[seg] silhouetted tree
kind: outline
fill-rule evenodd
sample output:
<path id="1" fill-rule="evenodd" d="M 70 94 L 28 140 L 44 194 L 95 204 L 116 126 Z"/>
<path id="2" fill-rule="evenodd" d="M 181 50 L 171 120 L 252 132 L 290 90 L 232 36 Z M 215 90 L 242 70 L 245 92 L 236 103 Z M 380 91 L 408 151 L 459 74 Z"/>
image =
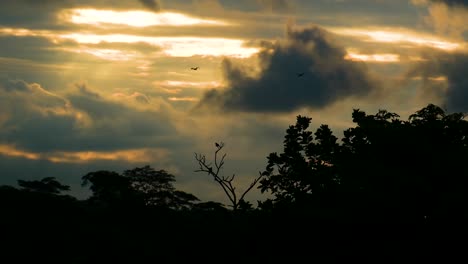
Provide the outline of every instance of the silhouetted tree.
<path id="1" fill-rule="evenodd" d="M 38 180 L 26 181 L 28 180 L 18 180 L 18 184 L 23 190 L 42 193 L 47 194 L 59 194 L 64 191 L 69 191 L 70 187 L 62 184 L 53 177 L 45 177 L 44 179 Z"/>
<path id="2" fill-rule="evenodd" d="M 128 205 L 139 205 L 175 209 L 189 209 L 198 198 L 191 194 L 182 191 L 176 190 L 172 183 L 175 182 L 174 176 L 163 170 L 156 170 L 149 166 L 144 166 L 124 171 L 122 175 L 115 172 L 107 171 L 99 171 L 89 173 L 83 177 L 83 185 L 91 184 L 90 188 L 94 195 L 89 199 L 92 201 L 102 201 L 109 204 Z"/>
<path id="3" fill-rule="evenodd" d="M 223 212 L 227 210 L 222 203 L 210 201 L 208 202 L 201 202 L 194 205 L 193 208 L 197 210 L 206 211 L 214 211 Z"/>
<path id="4" fill-rule="evenodd" d="M 398 114 L 380 110 L 374 115 L 369 115 L 358 109 L 353 110 L 352 117 L 357 126 L 345 130 L 341 145 L 337 143 L 337 139 L 326 125 L 320 126 L 314 134 L 307 130 L 312 119 L 298 115 L 296 125 L 290 127 L 286 132 L 283 154 L 271 153 L 268 157 L 268 164 L 259 187 L 262 192 L 272 192 L 274 199 L 263 202 L 259 205 L 265 210 L 277 208 L 295 208 L 303 211 L 310 207 L 341 210 L 351 217 L 358 215 L 363 219 L 384 221 L 429 219 L 435 216 L 439 217 L 460 218 L 467 217 L 468 195 L 468 169 L 465 164 L 468 160 L 468 124 L 462 113 L 446 114 L 440 107 L 430 104 L 409 117 L 408 121 L 401 121 Z"/>
<path id="5" fill-rule="evenodd" d="M 309 205 L 314 202 L 323 203 L 330 203 L 331 194 L 339 183 L 338 175 L 335 166 L 335 161 L 339 146 L 336 141 L 337 139 L 326 125 L 320 126 L 315 133 L 315 141 L 314 141 L 312 132 L 308 130 L 312 118 L 298 116 L 296 124 L 291 126 L 287 129 L 284 141 L 284 150 L 282 154 L 272 153 L 268 156 L 268 164 L 265 171 L 261 174 L 265 176 L 260 182 L 260 188 L 262 192 L 269 192 L 275 196 L 274 200 L 261 203 L 264 208 L 274 206 Z"/>
<path id="6" fill-rule="evenodd" d="M 264 175 L 260 173 L 260 175 L 256 178 L 252 182 L 245 191 L 238 196 L 236 188 L 233 184 L 235 177 L 235 173 L 231 176 L 222 176 L 220 175 L 222 168 L 224 165 L 224 161 L 227 154 L 225 152 L 220 159 L 217 154 L 224 148 L 224 142 L 215 143 L 216 150 L 214 154 L 214 168 L 212 163 L 206 161 L 206 156 L 201 154 L 195 153 L 195 158 L 200 168 L 194 172 L 204 172 L 213 177 L 213 178 L 221 187 L 228 198 L 234 211 L 237 211 L 238 209 L 247 210 L 252 209 L 252 205 L 244 199 L 245 195 L 251 190 Z"/>
<path id="7" fill-rule="evenodd" d="M 133 190 L 142 195 L 146 205 L 150 206 L 165 207 L 173 209 L 187 209 L 191 207 L 195 201 L 199 201 L 197 197 L 191 194 L 182 191 L 176 190 L 173 184 L 175 181 L 175 176 L 163 170 L 156 170 L 148 166 L 142 167 L 124 171 L 123 176 L 128 179 Z"/>
<path id="8" fill-rule="evenodd" d="M 426 219 L 438 214 L 433 210 L 445 210 L 452 208 L 452 213 L 465 211 L 460 203 L 464 201 L 466 207 L 466 196 L 468 171 L 463 164 L 468 160 L 467 143 L 468 130 L 467 122 L 463 120 L 463 114 L 457 113 L 447 115 L 440 107 L 431 104 L 410 116 L 408 121 L 400 121 L 397 114 L 381 110 L 375 115 L 369 115 L 359 110 L 353 110 L 353 120 L 358 126 L 349 129 L 344 132 L 343 146 L 344 159 L 342 159 L 343 172 L 342 183 L 349 195 L 348 202 L 352 201 L 356 204 L 366 205 L 367 213 L 381 218 L 392 219 L 396 217 L 406 219 Z M 457 209 L 453 208 L 455 204 Z"/>
<path id="9" fill-rule="evenodd" d="M 138 197 L 131 187 L 130 179 L 121 175 L 116 172 L 110 171 L 98 171 L 94 172 L 91 172 L 82 177 L 83 182 L 82 185 L 85 186 L 90 186 L 90 190 L 92 191 L 92 195 L 89 200 L 93 202 L 103 203 L 107 205 L 120 206 L 131 201 L 133 202 L 137 200 Z"/>

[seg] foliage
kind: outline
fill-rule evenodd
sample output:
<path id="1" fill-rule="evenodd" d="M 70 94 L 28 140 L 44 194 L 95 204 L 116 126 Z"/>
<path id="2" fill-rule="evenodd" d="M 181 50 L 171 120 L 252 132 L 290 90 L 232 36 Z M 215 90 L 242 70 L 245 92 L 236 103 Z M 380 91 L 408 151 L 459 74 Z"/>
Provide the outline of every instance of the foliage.
<path id="1" fill-rule="evenodd" d="M 446 114 L 440 107 L 430 104 L 409 117 L 408 121 L 402 121 L 396 113 L 380 110 L 374 115 L 369 115 L 358 109 L 353 110 L 352 117 L 356 126 L 345 130 L 341 145 L 337 143 L 337 139 L 326 125 L 321 125 L 313 135 L 308 129 L 311 119 L 307 117 L 298 116 L 296 124 L 286 131 L 283 154 L 271 153 L 268 157 L 268 163 L 260 187 L 262 192 L 271 192 L 274 196 L 274 200 L 261 203 L 264 209 L 280 208 L 283 204 L 296 206 L 303 210 L 305 203 L 309 209 L 332 208 L 336 205 L 343 214 L 347 209 L 367 219 L 420 219 L 430 217 L 444 217 L 467 214 L 466 206 L 468 201 L 468 169 L 465 164 L 468 160 L 468 124 L 462 113 Z"/>
<path id="2" fill-rule="evenodd" d="M 225 144 L 217 144 L 213 163 L 209 163 L 203 155 L 195 155 L 201 171 L 213 177 L 231 200 L 232 211 L 220 203 L 211 201 L 198 203 L 195 196 L 178 190 L 174 187 L 175 176 L 163 170 L 155 170 L 149 166 L 139 167 L 119 173 L 110 171 L 94 171 L 83 176 L 83 186 L 89 186 L 92 194 L 88 200 L 80 201 L 59 193 L 70 189 L 51 177 L 36 181 L 18 180 L 19 187 L 0 186 L 1 225 L 6 227 L 1 236 L 6 243 L 5 254 L 11 253 L 16 261 L 31 257 L 26 262 L 44 261 L 50 263 L 67 261 L 73 263 L 113 262 L 146 263 L 150 261 L 191 261 L 198 255 L 205 259 L 209 254 L 223 252 L 243 260 L 273 261 L 282 255 L 295 262 L 294 257 L 312 258 L 318 262 L 344 262 L 353 256 L 360 261 L 384 256 L 392 262 L 399 262 L 418 245 L 425 249 L 414 259 L 421 260 L 422 254 L 432 261 L 432 255 L 426 252 L 441 252 L 433 244 L 450 241 L 439 237 L 444 233 L 464 237 L 468 232 L 466 225 L 468 218 L 468 124 L 462 113 L 447 113 L 435 105 L 429 105 L 402 121 L 396 113 L 380 110 L 375 114 L 368 114 L 358 109 L 353 110 L 352 117 L 355 126 L 345 130 L 340 143 L 326 124 L 319 126 L 313 133 L 310 129 L 311 118 L 298 115 L 296 123 L 287 129 L 282 153 L 270 153 L 266 168 L 241 195 L 237 193 L 234 178 L 221 175 L 225 155 L 217 157 Z M 258 183 L 262 192 L 269 192 L 273 198 L 258 203 L 261 210 L 255 210 L 243 197 Z M 309 250 L 297 251 L 303 241 L 318 242 Z M 443 260 L 454 254 L 453 250 L 443 256 Z M 369 255 L 376 251 L 376 257 Z M 186 251 L 191 254 L 179 254 Z"/>
<path id="3" fill-rule="evenodd" d="M 35 192 L 50 194 L 59 194 L 64 191 L 69 191 L 70 187 L 66 185 L 64 185 L 59 182 L 53 177 L 45 177 L 44 179 L 38 180 L 29 181 L 23 180 L 18 180 L 18 185 L 24 190 Z"/>
<path id="4" fill-rule="evenodd" d="M 275 196 L 274 203 L 286 205 L 293 203 L 300 204 L 312 202 L 312 198 L 321 199 L 325 199 L 326 194 L 336 188 L 339 181 L 338 175 L 335 168 L 335 161 L 339 150 L 336 137 L 332 133 L 328 126 L 324 125 L 320 126 L 314 134 L 308 130 L 312 118 L 298 116 L 296 124 L 291 126 L 287 129 L 284 141 L 284 149 L 283 153 L 271 153 L 268 157 L 268 165 L 263 173 L 264 177 L 260 182 L 260 188 L 262 192 L 268 191 Z"/>
<path id="5" fill-rule="evenodd" d="M 157 207 L 175 209 L 185 209 L 190 207 L 192 203 L 199 200 L 193 195 L 182 191 L 176 190 L 173 184 L 175 180 L 173 175 L 163 170 L 156 170 L 149 166 L 144 166 L 125 171 L 121 174 L 109 171 L 99 171 L 89 173 L 83 177 L 83 185 L 91 184 L 90 188 L 93 193 L 91 200 L 104 202 L 109 204 L 120 205 L 133 205 Z"/>

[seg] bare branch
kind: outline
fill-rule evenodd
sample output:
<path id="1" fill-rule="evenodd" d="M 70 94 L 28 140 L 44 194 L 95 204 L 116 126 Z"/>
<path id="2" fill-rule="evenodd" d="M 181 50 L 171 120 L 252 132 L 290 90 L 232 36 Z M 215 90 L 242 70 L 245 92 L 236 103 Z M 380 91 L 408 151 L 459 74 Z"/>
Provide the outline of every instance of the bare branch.
<path id="1" fill-rule="evenodd" d="M 244 192 L 241 196 L 239 200 L 239 201 L 243 201 L 244 197 L 258 182 L 264 175 L 260 172 L 259 171 L 259 176 L 255 179 L 254 180 L 250 185 Z"/>
<path id="2" fill-rule="evenodd" d="M 224 148 L 225 144 L 222 142 L 218 143 L 215 143 L 216 149 L 214 156 L 214 169 L 211 163 L 206 163 L 206 156 L 201 154 L 195 153 L 195 159 L 198 163 L 199 169 L 194 172 L 204 172 L 212 176 L 215 181 L 221 186 L 224 192 L 232 204 L 233 210 L 237 210 L 239 205 L 243 200 L 245 196 L 258 182 L 263 175 L 260 172 L 260 176 L 256 178 L 242 194 L 238 201 L 236 193 L 236 188 L 233 184 L 235 177 L 235 173 L 231 176 L 221 176 L 219 175 L 225 163 L 225 159 L 227 154 L 225 152 L 219 159 L 218 156 L 219 152 Z"/>

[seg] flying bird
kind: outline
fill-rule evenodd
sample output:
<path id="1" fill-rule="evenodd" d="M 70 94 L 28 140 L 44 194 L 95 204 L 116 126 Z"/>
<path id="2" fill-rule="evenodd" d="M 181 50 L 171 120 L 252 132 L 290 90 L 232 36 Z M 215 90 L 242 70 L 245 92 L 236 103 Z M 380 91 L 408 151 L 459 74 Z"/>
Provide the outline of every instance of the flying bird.
<path id="1" fill-rule="evenodd" d="M 191 67 L 191 70 L 195 70 L 195 71 L 199 69 L 199 67 Z"/>
<path id="2" fill-rule="evenodd" d="M 300 72 L 302 73 L 298 73 L 297 76 L 297 77 L 301 77 L 306 73 L 304 72 Z"/>

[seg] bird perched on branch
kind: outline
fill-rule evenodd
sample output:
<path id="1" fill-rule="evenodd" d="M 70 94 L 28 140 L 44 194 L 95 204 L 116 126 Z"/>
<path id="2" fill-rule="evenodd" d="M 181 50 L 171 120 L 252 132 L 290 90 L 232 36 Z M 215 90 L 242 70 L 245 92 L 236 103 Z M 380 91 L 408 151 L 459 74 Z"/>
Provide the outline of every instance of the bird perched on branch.
<path id="1" fill-rule="evenodd" d="M 216 141 L 215 145 L 218 149 L 220 146 Z"/>

